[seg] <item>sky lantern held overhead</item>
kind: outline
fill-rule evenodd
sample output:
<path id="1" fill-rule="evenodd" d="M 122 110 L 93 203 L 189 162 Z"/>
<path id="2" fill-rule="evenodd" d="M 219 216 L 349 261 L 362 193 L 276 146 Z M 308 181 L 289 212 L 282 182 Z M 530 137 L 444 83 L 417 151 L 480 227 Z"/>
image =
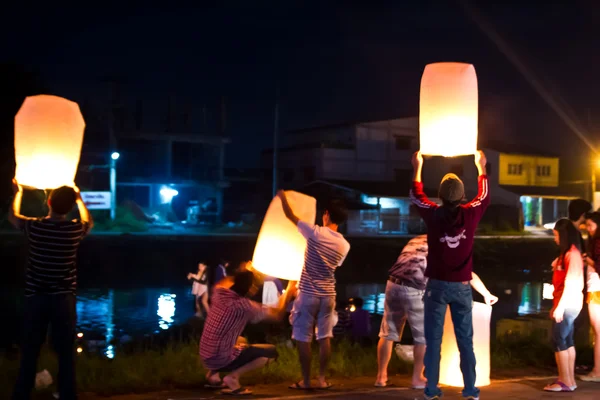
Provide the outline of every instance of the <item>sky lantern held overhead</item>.
<path id="1" fill-rule="evenodd" d="M 303 266 L 306 247 L 306 239 L 298 232 L 298 228 L 285 217 L 281 201 L 277 195 L 272 201 L 265 215 L 258 238 L 253 257 L 253 265 L 256 270 L 266 275 L 286 280 L 299 280 Z M 300 220 L 314 224 L 316 216 L 316 199 L 312 197 L 293 191 L 286 191 L 286 196 L 295 214 Z"/>
<path id="2" fill-rule="evenodd" d="M 15 117 L 15 130 L 14 139 L 16 170 L 16 179 L 21 185 L 39 189 L 53 189 L 64 185 L 73 186 L 79 162 L 84 133 L 85 123 L 77 103 L 52 95 L 38 95 L 26 98 L 23 104 Z"/>
<path id="3" fill-rule="evenodd" d="M 449 157 L 474 154 L 477 150 L 478 120 L 478 89 L 477 78 L 474 66 L 470 64 L 450 62 L 428 64 L 425 68 L 421 82 L 419 123 L 420 137 L 420 149 L 422 154 L 427 155 Z"/>
<path id="4" fill-rule="evenodd" d="M 472 315 L 473 319 L 473 345 L 476 361 L 476 386 L 490 386 L 490 327 L 492 307 L 483 303 L 478 302 L 474 302 Z M 454 327 L 449 309 L 448 307 L 445 319 L 441 351 L 440 374 L 439 382 L 442 384 L 455 387 L 463 387 L 464 382 L 460 366 L 460 355 L 454 331 Z"/>

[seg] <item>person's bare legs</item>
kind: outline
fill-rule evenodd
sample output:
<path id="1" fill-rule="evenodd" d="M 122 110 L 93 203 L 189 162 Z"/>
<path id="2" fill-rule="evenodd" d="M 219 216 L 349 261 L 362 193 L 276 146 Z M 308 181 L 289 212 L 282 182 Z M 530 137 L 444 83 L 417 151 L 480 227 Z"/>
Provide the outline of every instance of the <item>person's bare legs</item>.
<path id="1" fill-rule="evenodd" d="M 391 354 L 393 349 L 393 341 L 388 340 L 384 338 L 380 338 L 378 344 L 377 348 L 378 366 L 378 371 L 375 386 L 385 386 L 388 379 L 387 369 L 391 358 Z"/>
<path id="2" fill-rule="evenodd" d="M 206 372 L 206 377 L 208 384 L 213 385 L 217 385 L 221 383 L 220 373 L 216 372 L 210 370 Z"/>
<path id="3" fill-rule="evenodd" d="M 319 339 L 320 356 L 319 360 L 320 364 L 319 375 L 318 379 L 320 387 L 326 387 L 327 383 L 325 375 L 326 375 L 327 369 L 331 355 L 331 349 L 330 338 Z"/>
<path id="4" fill-rule="evenodd" d="M 423 387 L 426 383 L 426 379 L 424 376 L 424 358 L 426 349 L 426 345 L 422 344 L 414 344 L 414 361 L 412 383 L 412 387 Z"/>
<path id="5" fill-rule="evenodd" d="M 301 367 L 303 378 L 303 382 L 302 387 L 310 387 L 310 378 L 312 357 L 311 348 L 311 343 L 307 342 L 297 341 L 297 346 Z"/>
<path id="6" fill-rule="evenodd" d="M 570 373 L 568 372 L 570 365 L 570 359 L 568 349 L 563 351 L 555 352 L 555 357 L 557 365 L 558 371 L 558 376 L 557 380 L 563 383 L 567 386 L 571 387 L 571 386 L 575 385 L 575 381 L 571 381 Z M 556 384 L 546 385 L 546 389 L 551 387 L 556 386 Z"/>
<path id="7" fill-rule="evenodd" d="M 575 348 L 574 346 L 567 349 L 569 363 L 568 366 L 567 374 L 569 381 L 569 383 L 564 382 L 569 386 L 572 387 L 572 386 L 576 386 L 575 374 L 576 352 Z"/>
<path id="8" fill-rule="evenodd" d="M 201 298 L 201 302 L 203 306 L 206 313 L 207 315 L 209 311 L 208 291 L 204 293 Z"/>
<path id="9" fill-rule="evenodd" d="M 589 376 L 596 377 L 600 377 L 600 304 L 588 304 L 589 315 L 590 317 L 590 322 L 594 332 L 595 337 L 594 352 L 594 366 L 592 370 L 589 374 Z"/>
<path id="10" fill-rule="evenodd" d="M 240 376 L 245 373 L 263 367 L 267 364 L 270 359 L 266 357 L 260 357 L 246 364 L 232 372 L 223 378 L 223 382 L 229 389 L 234 390 L 241 388 L 239 381 Z"/>

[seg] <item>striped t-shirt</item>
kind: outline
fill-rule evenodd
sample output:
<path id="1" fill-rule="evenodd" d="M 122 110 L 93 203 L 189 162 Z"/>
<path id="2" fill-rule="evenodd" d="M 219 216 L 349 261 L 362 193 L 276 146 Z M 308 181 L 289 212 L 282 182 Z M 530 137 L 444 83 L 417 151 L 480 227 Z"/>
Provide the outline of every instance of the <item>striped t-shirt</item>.
<path id="1" fill-rule="evenodd" d="M 37 294 L 75 294 L 77 281 L 76 258 L 78 246 L 89 230 L 89 225 L 78 221 L 66 220 L 54 220 L 47 218 L 26 220 L 25 231 L 29 243 L 28 265 L 26 270 L 25 287 L 25 296 L 31 296 Z"/>
<path id="2" fill-rule="evenodd" d="M 299 221 L 298 226 L 299 232 L 307 239 L 307 247 L 305 252 L 304 263 L 299 284 L 299 290 L 303 293 L 319 297 L 336 296 L 335 283 L 335 270 L 342 264 L 350 249 L 350 245 L 341 234 L 326 227 L 322 227 Z"/>

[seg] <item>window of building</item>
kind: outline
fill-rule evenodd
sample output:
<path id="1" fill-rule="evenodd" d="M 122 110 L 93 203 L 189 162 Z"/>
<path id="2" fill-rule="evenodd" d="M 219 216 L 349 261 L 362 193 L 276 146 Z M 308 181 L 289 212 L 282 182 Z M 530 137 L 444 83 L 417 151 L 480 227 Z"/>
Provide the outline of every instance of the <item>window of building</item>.
<path id="1" fill-rule="evenodd" d="M 409 150 L 411 149 L 412 137 L 402 136 L 396 136 L 395 139 L 395 146 L 396 150 Z"/>
<path id="2" fill-rule="evenodd" d="M 536 172 L 537 176 L 543 177 L 547 177 L 551 175 L 551 167 L 549 166 L 542 166 L 538 165 L 536 168 Z"/>
<path id="3" fill-rule="evenodd" d="M 508 175 L 522 175 L 522 164 L 508 164 Z"/>
<path id="4" fill-rule="evenodd" d="M 450 168 L 450 173 L 453 173 L 460 177 L 464 174 L 464 168 L 462 164 L 453 164 Z"/>

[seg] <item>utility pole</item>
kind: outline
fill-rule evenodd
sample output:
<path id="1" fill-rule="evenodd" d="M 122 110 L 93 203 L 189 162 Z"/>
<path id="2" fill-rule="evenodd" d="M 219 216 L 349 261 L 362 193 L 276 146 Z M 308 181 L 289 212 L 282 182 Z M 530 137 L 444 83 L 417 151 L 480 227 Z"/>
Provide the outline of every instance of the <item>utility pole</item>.
<path id="1" fill-rule="evenodd" d="M 279 84 L 277 84 L 276 91 L 274 113 L 274 120 L 273 143 L 273 178 L 272 187 L 273 197 L 275 197 L 277 193 L 278 187 L 278 151 L 279 121 Z"/>

